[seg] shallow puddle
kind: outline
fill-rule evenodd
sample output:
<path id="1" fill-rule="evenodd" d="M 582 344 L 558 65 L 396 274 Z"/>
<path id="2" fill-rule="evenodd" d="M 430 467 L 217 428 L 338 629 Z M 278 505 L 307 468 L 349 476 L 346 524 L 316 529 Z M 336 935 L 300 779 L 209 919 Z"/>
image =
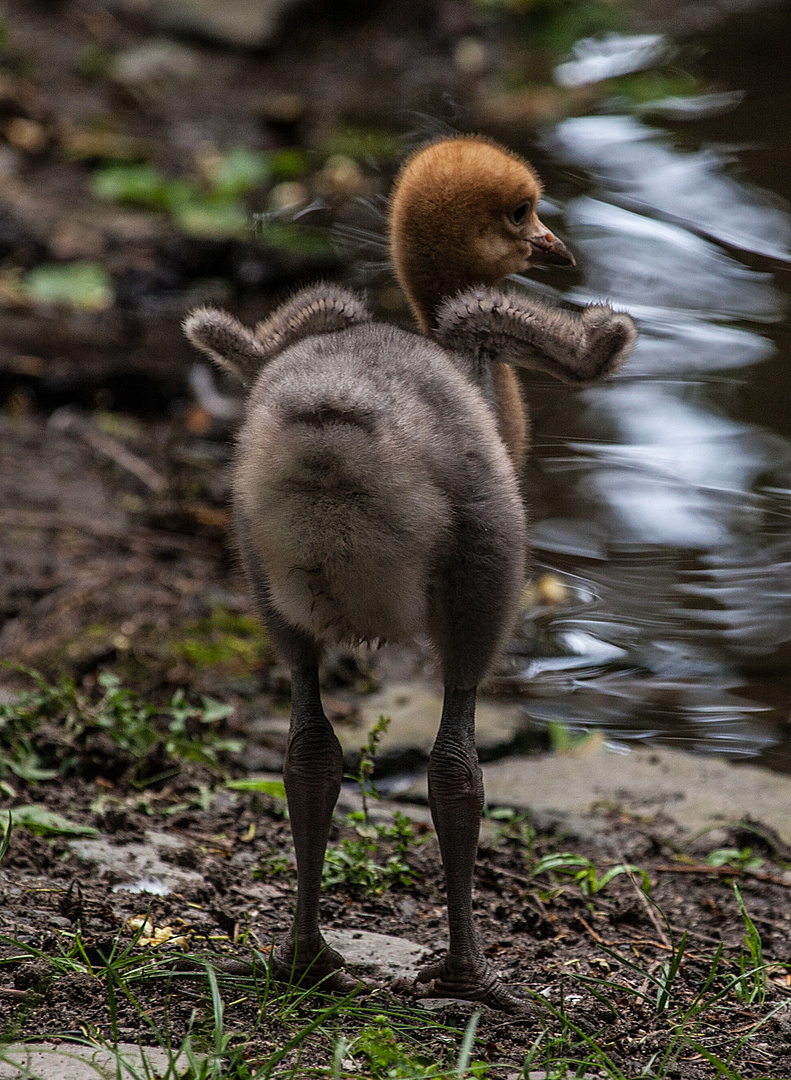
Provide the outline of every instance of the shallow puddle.
<path id="1" fill-rule="evenodd" d="M 707 42 L 708 51 L 696 62 L 718 93 L 628 113 L 618 103 L 600 115 L 566 119 L 544 137 L 538 162 L 550 193 L 565 195 L 547 215 L 578 257 L 577 274 L 528 285 L 577 304 L 604 299 L 634 314 L 642 334 L 633 356 L 617 379 L 571 396 L 566 388 L 536 380 L 526 385 L 535 439 L 528 486 L 535 509 L 533 539 L 539 570 L 561 581 L 560 602 L 528 610 L 505 682 L 519 689 L 527 716 L 539 724 L 557 720 L 573 728 L 602 727 L 617 741 L 644 738 L 694 749 L 758 756 L 774 768 L 791 769 L 787 670 L 791 637 L 791 424 L 788 326 L 782 322 L 791 288 L 791 218 L 784 200 L 791 192 L 787 163 L 791 151 L 787 43 L 791 38 L 791 11 L 785 6 L 730 22 Z M 740 42 L 749 22 L 751 56 Z"/>

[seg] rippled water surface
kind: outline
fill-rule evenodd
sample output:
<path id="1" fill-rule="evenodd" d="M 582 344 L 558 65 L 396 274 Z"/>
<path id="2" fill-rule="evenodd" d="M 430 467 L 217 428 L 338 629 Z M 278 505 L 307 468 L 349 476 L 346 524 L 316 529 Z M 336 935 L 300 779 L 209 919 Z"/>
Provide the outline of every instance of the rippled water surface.
<path id="1" fill-rule="evenodd" d="M 529 610 L 505 680 L 522 694 L 527 715 L 537 722 L 560 721 L 573 728 L 603 726 L 616 741 L 645 737 L 690 748 L 760 756 L 765 763 L 791 772 L 791 335 L 788 328 L 791 268 L 791 9 L 784 5 L 731 23 L 704 43 L 697 65 L 717 92 L 699 101 L 669 101 L 648 113 L 618 111 L 564 121 L 545 137 L 538 162 L 550 192 L 566 193 L 546 215 L 578 255 L 579 268 L 562 294 L 534 279 L 530 285 L 579 304 L 604 298 L 634 314 L 641 332 L 634 356 L 616 380 L 575 394 L 541 379 L 525 384 L 535 431 L 529 486 L 534 507 L 534 545 L 539 571 L 561 578 L 544 605 Z"/>

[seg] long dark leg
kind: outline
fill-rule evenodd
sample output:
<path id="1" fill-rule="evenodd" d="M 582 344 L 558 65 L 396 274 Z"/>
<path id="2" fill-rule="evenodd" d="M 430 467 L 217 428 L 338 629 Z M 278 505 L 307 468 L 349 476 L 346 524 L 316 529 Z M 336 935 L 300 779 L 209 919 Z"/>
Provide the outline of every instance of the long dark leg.
<path id="1" fill-rule="evenodd" d="M 313 660 L 292 668 L 292 712 L 284 774 L 291 828 L 296 852 L 298 878 L 296 912 L 291 930 L 274 954 L 274 973 L 281 978 L 295 977 L 312 984 L 320 979 L 328 989 L 350 989 L 357 982 L 342 972 L 343 958 L 328 946 L 320 932 L 318 918 L 322 870 L 333 811 L 342 782 L 343 760 L 340 744 L 323 711 L 320 698 L 317 661 Z"/>
<path id="2" fill-rule="evenodd" d="M 236 523 L 239 552 L 262 618 L 274 642 L 292 671 L 292 707 L 284 774 L 292 834 L 296 853 L 298 878 L 296 911 L 292 927 L 274 952 L 272 969 L 278 978 L 314 983 L 321 980 L 324 988 L 345 991 L 355 987 L 356 981 L 343 972 L 343 958 L 328 946 L 320 932 L 318 920 L 322 869 L 333 811 L 340 790 L 343 764 L 341 747 L 322 707 L 319 684 L 319 646 L 309 636 L 286 622 L 271 604 L 267 579 L 256 557 L 250 529 L 237 506 Z"/>
<path id="3" fill-rule="evenodd" d="M 432 816 L 437 832 L 445 871 L 450 939 L 450 955 L 462 962 L 474 963 L 481 958 L 474 927 L 472 907 L 472 886 L 479 834 L 479 824 L 484 802 L 484 791 L 474 738 L 475 690 L 454 690 L 447 688 L 445 694 L 441 724 L 430 757 L 428 772 L 429 799 Z"/>
<path id="4" fill-rule="evenodd" d="M 457 517 L 457 541 L 445 565 L 437 573 L 432 598 L 431 621 L 432 638 L 442 658 L 445 686 L 442 718 L 428 767 L 429 799 L 445 871 L 450 939 L 447 957 L 419 972 L 418 982 L 430 983 L 431 994 L 478 1000 L 516 1014 L 526 1012 L 527 1004 L 502 984 L 486 960 L 475 929 L 472 904 L 473 879 L 484 793 L 474 736 L 476 690 L 512 624 L 524 576 L 524 521 L 520 509 L 501 491 L 493 487 L 486 502 Z"/>
<path id="5" fill-rule="evenodd" d="M 440 729 L 430 756 L 428 774 L 430 808 L 437 833 L 445 872 L 449 929 L 449 949 L 443 960 L 422 970 L 418 976 L 418 982 L 431 983 L 432 995 L 477 1000 L 515 1014 L 526 1012 L 526 1005 L 500 981 L 486 960 L 474 925 L 472 891 L 481 815 L 484 802 L 484 790 L 474 737 L 475 688 L 458 690 L 446 686 Z"/>

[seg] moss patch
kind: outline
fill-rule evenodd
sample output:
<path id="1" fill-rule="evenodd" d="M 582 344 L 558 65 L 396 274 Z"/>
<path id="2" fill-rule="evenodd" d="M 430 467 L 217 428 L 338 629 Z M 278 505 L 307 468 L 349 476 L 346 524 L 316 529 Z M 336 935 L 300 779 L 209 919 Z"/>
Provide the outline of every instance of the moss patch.
<path id="1" fill-rule="evenodd" d="M 229 674 L 240 675 L 248 674 L 272 658 L 272 651 L 268 635 L 260 623 L 250 615 L 240 614 L 218 606 L 207 617 L 184 625 L 181 634 L 169 643 L 172 653 L 192 667 L 198 669 L 221 667 Z"/>

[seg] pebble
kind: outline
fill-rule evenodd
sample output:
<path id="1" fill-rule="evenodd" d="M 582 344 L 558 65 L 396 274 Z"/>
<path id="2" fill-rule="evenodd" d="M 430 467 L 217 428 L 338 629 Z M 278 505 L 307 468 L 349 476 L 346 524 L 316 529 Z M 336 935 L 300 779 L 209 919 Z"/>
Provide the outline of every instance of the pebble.
<path id="1" fill-rule="evenodd" d="M 129 87 L 139 87 L 151 82 L 173 81 L 180 82 L 188 82 L 196 76 L 199 70 L 199 60 L 195 51 L 176 42 L 163 38 L 148 41 L 123 51 L 115 57 L 109 73 L 117 82 Z"/>
<path id="2" fill-rule="evenodd" d="M 260 48 L 273 38 L 282 15 L 295 4 L 295 0 L 223 0 L 222 4 L 213 0 L 155 0 L 151 7 L 151 18 L 155 26 L 164 30 L 195 34 L 230 45 L 245 48 Z"/>

